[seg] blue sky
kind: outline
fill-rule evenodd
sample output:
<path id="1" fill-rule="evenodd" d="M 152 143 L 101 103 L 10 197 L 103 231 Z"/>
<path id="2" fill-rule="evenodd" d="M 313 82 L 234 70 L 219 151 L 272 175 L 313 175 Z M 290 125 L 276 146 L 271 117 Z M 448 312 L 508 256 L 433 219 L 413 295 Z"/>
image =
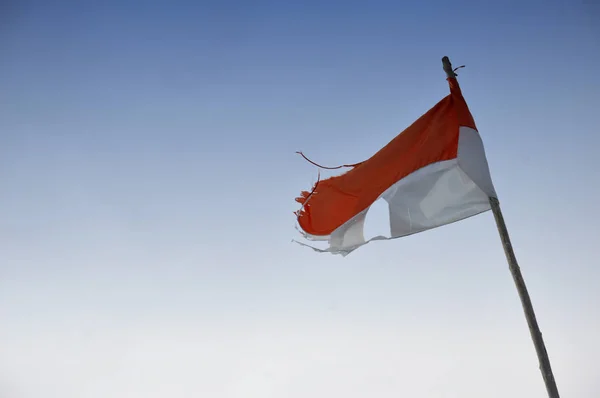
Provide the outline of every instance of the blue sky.
<path id="1" fill-rule="evenodd" d="M 0 393 L 4 398 L 71 397 L 366 397 L 545 397 L 545 391 L 525 320 L 490 213 L 407 238 L 369 244 L 345 258 L 318 254 L 290 242 L 297 237 L 294 227 L 295 196 L 314 182 L 318 171 L 293 153 L 299 149 L 320 163 L 335 165 L 365 160 L 449 92 L 440 59 L 447 54 L 459 70 L 459 81 L 483 138 L 492 175 L 550 355 L 559 389 L 564 396 L 591 397 L 600 394 L 595 361 L 600 353 L 598 222 L 596 198 L 600 197 L 597 110 L 600 103 L 600 9 L 592 2 L 553 1 L 489 2 L 257 2 L 4 2 L 0 20 Z M 366 231 L 378 234 L 385 225 L 376 206 Z"/>

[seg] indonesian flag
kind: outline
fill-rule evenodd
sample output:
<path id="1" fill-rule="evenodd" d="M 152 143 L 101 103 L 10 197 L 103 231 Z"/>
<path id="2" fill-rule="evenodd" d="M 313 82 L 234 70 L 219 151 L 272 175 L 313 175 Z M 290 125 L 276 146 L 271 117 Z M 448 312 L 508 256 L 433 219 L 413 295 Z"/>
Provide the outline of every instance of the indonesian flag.
<path id="1" fill-rule="evenodd" d="M 449 77 L 450 94 L 443 99 L 369 159 L 354 165 L 346 173 L 317 182 L 310 192 L 304 191 L 296 200 L 303 206 L 296 214 L 298 223 L 305 238 L 312 240 L 328 241 L 329 249 L 312 248 L 318 251 L 346 255 L 370 241 L 391 239 L 409 235 L 455 222 L 490 210 L 489 197 L 496 197 L 482 141 L 472 116 L 455 77 Z M 371 205 L 381 197 L 388 203 L 390 231 L 388 236 L 377 236 L 366 242 L 364 235 L 364 222 Z"/>

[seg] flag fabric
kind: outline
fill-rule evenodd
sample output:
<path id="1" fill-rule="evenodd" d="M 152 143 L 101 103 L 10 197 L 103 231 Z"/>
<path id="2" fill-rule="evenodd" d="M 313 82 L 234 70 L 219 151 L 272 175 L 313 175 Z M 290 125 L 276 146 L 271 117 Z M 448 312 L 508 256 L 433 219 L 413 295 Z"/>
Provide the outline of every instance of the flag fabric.
<path id="1" fill-rule="evenodd" d="M 455 222 L 490 210 L 489 197 L 497 197 L 492 181 L 482 141 L 456 78 L 448 78 L 450 93 L 369 159 L 353 165 L 346 173 L 317 182 L 311 191 L 305 191 L 295 200 L 303 205 L 296 215 L 300 231 L 307 240 L 328 241 L 329 249 L 312 248 L 318 251 L 346 255 L 370 241 L 392 239 L 413 234 Z M 390 231 L 387 236 L 381 235 L 365 241 L 364 235 L 364 221 L 371 206 L 377 199 L 383 199 L 388 203 Z"/>

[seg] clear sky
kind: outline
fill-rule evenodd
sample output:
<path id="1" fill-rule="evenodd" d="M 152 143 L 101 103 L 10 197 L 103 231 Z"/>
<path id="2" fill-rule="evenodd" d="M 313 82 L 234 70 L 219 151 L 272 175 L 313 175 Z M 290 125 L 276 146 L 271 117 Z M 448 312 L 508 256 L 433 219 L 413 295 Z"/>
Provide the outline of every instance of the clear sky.
<path id="1" fill-rule="evenodd" d="M 0 397 L 5 398 L 120 398 L 191 397 L 228 398 L 545 397 L 545 390 L 518 296 L 510 275 L 491 213 L 399 240 L 371 243 L 345 258 L 317 253 L 293 243 L 295 196 L 316 181 L 317 169 L 293 153 L 299 149 L 319 163 L 334 165 L 365 160 L 449 92 L 440 59 L 447 54 L 459 70 L 459 81 L 483 138 L 493 179 L 542 330 L 560 391 L 564 397 L 600 397 L 597 359 L 600 355 L 600 242 L 599 211 L 600 7 L 593 1 L 552 0 L 497 2 L 304 1 L 82 2 L 8 0 L 0 11 Z M 385 227 L 376 206 L 366 229 L 371 236 Z"/>

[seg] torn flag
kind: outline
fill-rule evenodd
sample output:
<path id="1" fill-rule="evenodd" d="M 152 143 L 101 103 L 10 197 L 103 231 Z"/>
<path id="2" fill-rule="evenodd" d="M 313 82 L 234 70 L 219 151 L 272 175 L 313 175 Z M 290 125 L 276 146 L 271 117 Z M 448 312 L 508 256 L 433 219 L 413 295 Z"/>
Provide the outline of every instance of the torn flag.
<path id="1" fill-rule="evenodd" d="M 456 78 L 448 78 L 451 93 L 444 98 L 368 160 L 352 165 L 350 170 L 341 175 L 318 181 L 310 192 L 305 191 L 295 200 L 303 205 L 296 214 L 301 233 L 309 240 L 329 241 L 329 248 L 323 250 L 312 247 L 318 251 L 346 255 L 370 241 L 398 238 L 448 224 L 490 210 L 489 197 L 497 197 L 492 181 L 482 141 Z M 372 204 L 380 198 L 387 202 L 389 209 L 390 236 L 378 236 L 365 241 L 363 229 L 366 216 Z"/>

